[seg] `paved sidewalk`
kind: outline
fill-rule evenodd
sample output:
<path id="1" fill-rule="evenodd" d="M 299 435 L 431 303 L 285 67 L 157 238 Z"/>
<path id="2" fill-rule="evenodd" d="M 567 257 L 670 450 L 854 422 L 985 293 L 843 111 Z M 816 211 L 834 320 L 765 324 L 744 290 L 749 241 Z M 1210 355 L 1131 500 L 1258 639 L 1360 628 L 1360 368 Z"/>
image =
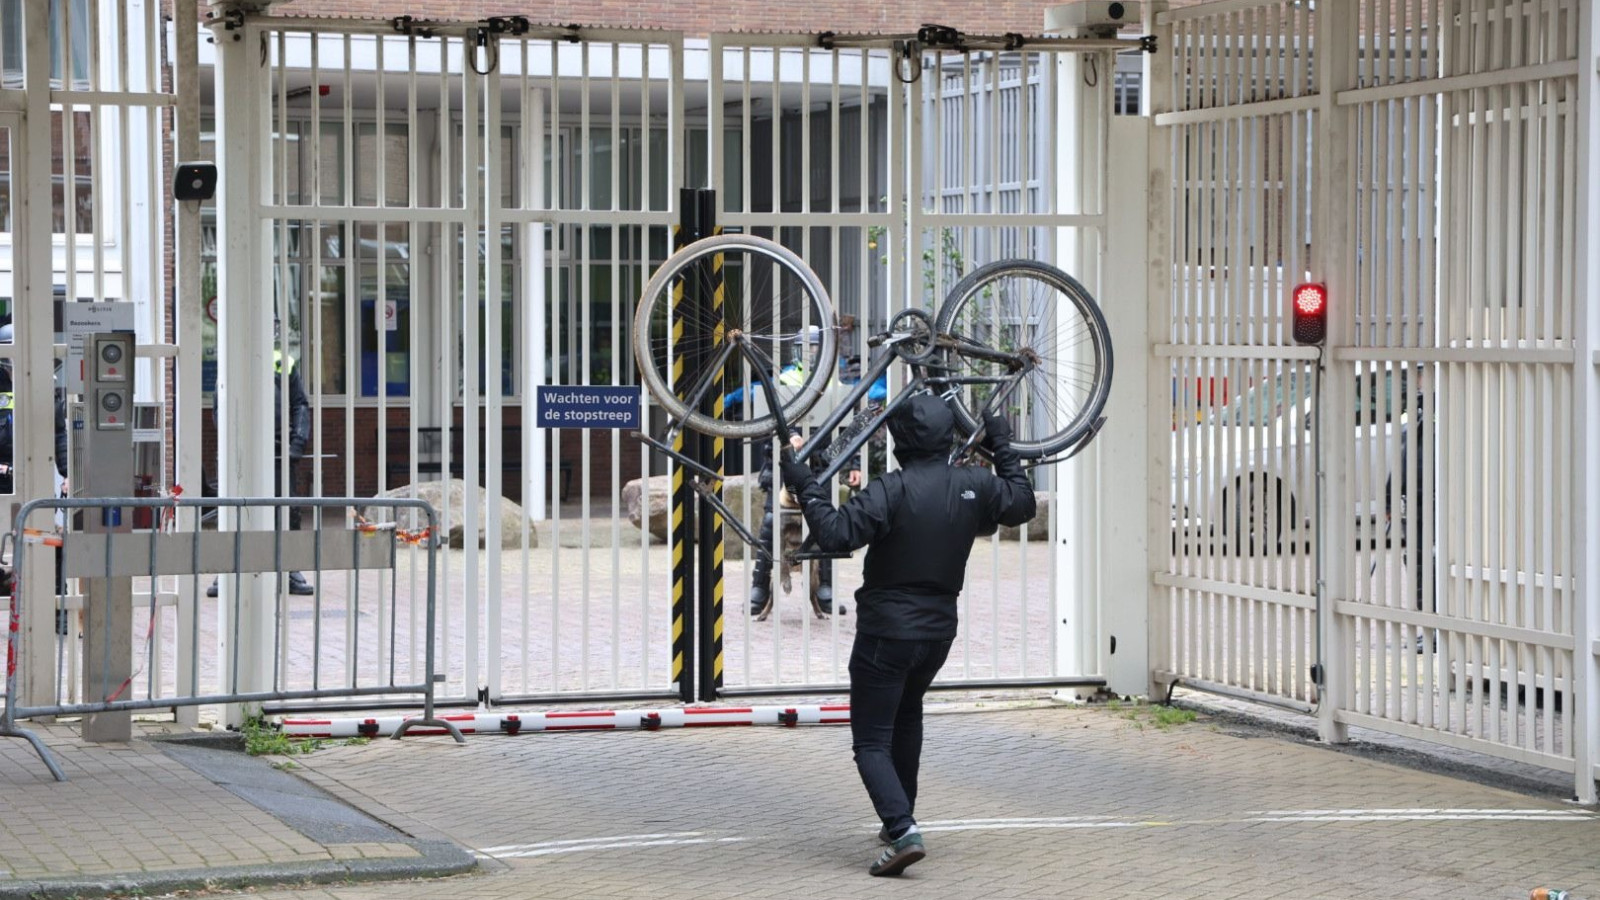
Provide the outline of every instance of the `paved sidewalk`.
<path id="1" fill-rule="evenodd" d="M 25 740 L 0 737 L 0 898 L 93 897 L 116 893 L 153 894 L 187 889 L 453 874 L 474 868 L 473 858 L 455 845 L 406 835 L 359 812 L 265 759 L 215 747 L 217 735 L 174 735 L 179 741 L 153 740 L 178 730 L 173 726 L 139 724 L 134 741 L 124 744 L 87 744 L 78 739 L 75 726 L 30 726 L 55 752 L 70 781 L 57 783 Z"/>
<path id="2" fill-rule="evenodd" d="M 353 885 L 336 876 L 324 886 L 252 891 L 265 898 L 577 898 L 918 897 L 1385 898 L 1525 898 L 1534 885 L 1568 888 L 1581 898 L 1600 898 L 1600 813 L 1548 795 L 1518 792 L 1310 744 L 1279 732 L 1218 718 L 1159 728 L 1148 710 L 1054 707 L 995 710 L 967 706 L 929 717 L 919 810 L 930 856 L 897 881 L 868 878 L 877 827 L 850 760 L 848 729 L 836 727 L 714 729 L 471 737 L 465 745 L 430 737 L 332 747 L 296 759 L 296 783 L 321 788 L 371 815 L 322 833 L 294 821 L 298 799 L 269 812 L 235 792 L 248 777 L 191 768 L 175 753 L 145 740 L 119 747 L 84 746 L 59 726 L 49 735 L 74 781 L 57 786 L 20 740 L 0 743 L 0 896 L 27 896 L 50 878 L 73 878 L 86 898 L 96 883 L 157 894 L 177 872 L 225 874 L 227 884 L 302 880 L 315 867 L 367 875 L 438 851 L 440 839 L 470 850 L 481 863 L 474 873 L 446 879 Z M 49 895 L 71 896 L 58 881 Z"/>

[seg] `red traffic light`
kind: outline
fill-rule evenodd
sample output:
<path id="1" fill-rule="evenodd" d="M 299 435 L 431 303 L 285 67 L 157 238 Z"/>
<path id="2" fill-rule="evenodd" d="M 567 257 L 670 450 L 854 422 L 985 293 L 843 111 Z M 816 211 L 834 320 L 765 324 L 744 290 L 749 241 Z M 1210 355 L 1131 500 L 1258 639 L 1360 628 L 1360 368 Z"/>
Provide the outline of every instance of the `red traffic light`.
<path id="1" fill-rule="evenodd" d="M 1301 344 L 1322 344 L 1326 336 L 1327 291 L 1325 285 L 1316 283 L 1308 283 L 1295 286 L 1291 295 L 1292 336 L 1295 342 Z"/>

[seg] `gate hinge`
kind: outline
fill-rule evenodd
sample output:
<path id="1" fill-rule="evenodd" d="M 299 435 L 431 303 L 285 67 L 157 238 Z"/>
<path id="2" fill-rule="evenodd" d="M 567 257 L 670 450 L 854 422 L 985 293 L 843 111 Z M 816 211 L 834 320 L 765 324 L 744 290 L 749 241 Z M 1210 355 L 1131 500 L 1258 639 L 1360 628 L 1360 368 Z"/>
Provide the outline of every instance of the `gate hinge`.
<path id="1" fill-rule="evenodd" d="M 1158 46 L 1157 36 L 1153 34 L 1138 37 L 1139 49 L 1143 52 L 1153 54 L 1157 52 Z"/>
<path id="2" fill-rule="evenodd" d="M 1309 667 L 1309 674 L 1313 683 L 1320 687 L 1324 686 L 1323 677 L 1323 668 L 1321 663 L 1313 664 Z"/>
<path id="3" fill-rule="evenodd" d="M 514 16 L 504 16 L 490 17 L 484 21 L 485 26 L 491 33 L 518 36 L 526 34 L 530 28 L 530 21 L 524 16 L 516 15 Z"/>
<path id="4" fill-rule="evenodd" d="M 411 37 L 432 38 L 437 36 L 437 28 L 444 23 L 433 20 L 419 19 L 409 15 L 402 15 L 391 18 L 391 26 L 398 33 Z"/>

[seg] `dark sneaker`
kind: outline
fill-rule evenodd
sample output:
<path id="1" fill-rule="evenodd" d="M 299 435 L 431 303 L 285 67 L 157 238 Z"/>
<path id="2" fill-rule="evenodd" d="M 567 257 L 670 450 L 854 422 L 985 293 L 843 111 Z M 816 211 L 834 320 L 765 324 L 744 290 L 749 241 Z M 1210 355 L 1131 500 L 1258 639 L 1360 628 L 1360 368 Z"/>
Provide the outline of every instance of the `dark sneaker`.
<path id="1" fill-rule="evenodd" d="M 301 572 L 291 572 L 289 576 L 289 594 L 296 595 L 306 596 L 314 594 L 314 590 Z"/>
<path id="2" fill-rule="evenodd" d="M 876 876 L 892 876 L 900 874 L 907 867 L 923 859 L 926 854 L 920 833 L 911 832 L 890 843 L 869 869 L 869 874 Z"/>
<path id="3" fill-rule="evenodd" d="M 751 616 L 758 618 L 766 616 L 770 611 L 772 600 L 770 585 L 758 585 L 751 588 L 749 607 Z"/>

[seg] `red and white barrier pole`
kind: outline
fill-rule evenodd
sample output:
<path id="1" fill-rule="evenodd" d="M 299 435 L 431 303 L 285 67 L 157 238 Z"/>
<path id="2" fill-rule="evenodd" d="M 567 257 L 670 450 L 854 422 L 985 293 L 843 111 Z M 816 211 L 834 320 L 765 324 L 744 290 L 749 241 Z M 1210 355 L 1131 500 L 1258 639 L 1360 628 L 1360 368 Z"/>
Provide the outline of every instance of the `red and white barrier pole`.
<path id="1" fill-rule="evenodd" d="M 848 704 L 819 705 L 735 707 L 678 707 L 661 709 L 485 713 L 469 713 L 437 716 L 455 725 L 464 734 L 615 730 L 657 730 L 665 728 L 776 725 L 791 727 L 810 724 L 846 724 L 850 721 Z M 392 735 L 404 724 L 421 716 L 390 716 L 386 717 L 292 718 L 282 720 L 281 731 L 289 737 L 318 738 L 380 737 Z M 404 732 L 408 735 L 445 734 L 442 728 L 413 728 Z"/>

